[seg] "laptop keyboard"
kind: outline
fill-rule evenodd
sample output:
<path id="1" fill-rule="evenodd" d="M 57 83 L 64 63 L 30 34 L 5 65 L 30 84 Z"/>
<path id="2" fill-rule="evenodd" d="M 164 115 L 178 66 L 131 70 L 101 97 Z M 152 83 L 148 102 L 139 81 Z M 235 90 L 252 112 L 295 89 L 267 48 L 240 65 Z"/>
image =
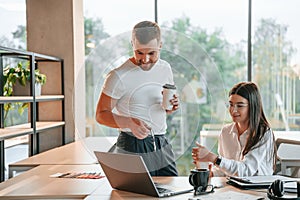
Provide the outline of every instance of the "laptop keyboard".
<path id="1" fill-rule="evenodd" d="M 171 190 L 164 188 L 157 187 L 157 189 L 160 194 L 167 193 L 173 192 Z"/>
<path id="2" fill-rule="evenodd" d="M 167 193 L 173 192 L 172 191 L 172 190 L 162 187 L 164 186 L 158 183 L 155 183 L 155 185 L 157 189 L 160 194 Z"/>
<path id="3" fill-rule="evenodd" d="M 176 187 L 174 188 L 173 186 L 159 183 L 154 183 L 155 186 L 161 198 L 162 197 L 167 197 L 179 194 L 187 193 L 193 191 L 193 189 L 180 189 Z"/>

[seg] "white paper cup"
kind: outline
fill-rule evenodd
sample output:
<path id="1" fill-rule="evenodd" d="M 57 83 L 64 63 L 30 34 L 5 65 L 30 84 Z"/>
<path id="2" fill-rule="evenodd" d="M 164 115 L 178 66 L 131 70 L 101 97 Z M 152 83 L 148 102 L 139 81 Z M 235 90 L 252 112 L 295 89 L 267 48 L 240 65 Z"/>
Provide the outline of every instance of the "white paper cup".
<path id="1" fill-rule="evenodd" d="M 174 94 L 176 94 L 176 87 L 175 85 L 165 84 L 163 87 L 163 100 L 162 105 L 163 109 L 168 110 L 172 110 L 173 106 L 170 101 L 170 100 L 174 98 Z"/>

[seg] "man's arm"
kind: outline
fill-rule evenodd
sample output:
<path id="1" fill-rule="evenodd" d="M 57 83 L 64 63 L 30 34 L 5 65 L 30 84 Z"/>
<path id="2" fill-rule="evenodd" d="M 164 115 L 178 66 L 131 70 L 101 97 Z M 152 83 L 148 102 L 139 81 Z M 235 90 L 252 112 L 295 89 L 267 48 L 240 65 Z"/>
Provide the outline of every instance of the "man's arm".
<path id="1" fill-rule="evenodd" d="M 124 119 L 116 119 L 121 117 L 116 115 L 112 113 L 112 111 L 115 106 L 117 102 L 117 100 L 112 98 L 108 96 L 103 93 L 102 92 L 98 102 L 96 110 L 96 121 L 101 124 L 107 126 L 114 128 L 125 128 L 126 121 L 125 117 Z"/>
<path id="2" fill-rule="evenodd" d="M 101 124 L 107 126 L 114 128 L 129 128 L 132 132 L 138 139 L 142 139 L 146 137 L 149 134 L 150 128 L 147 124 L 142 121 L 135 118 L 132 118 L 118 115 L 112 112 L 118 100 L 110 97 L 103 93 L 101 93 L 97 106 L 96 111 L 96 121 Z"/>

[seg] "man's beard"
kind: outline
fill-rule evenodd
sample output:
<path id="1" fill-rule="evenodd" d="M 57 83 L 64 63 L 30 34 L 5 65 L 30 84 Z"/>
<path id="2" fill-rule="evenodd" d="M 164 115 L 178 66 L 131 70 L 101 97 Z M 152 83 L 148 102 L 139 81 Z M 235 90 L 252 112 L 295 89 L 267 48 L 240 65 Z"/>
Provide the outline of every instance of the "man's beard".
<path id="1" fill-rule="evenodd" d="M 140 68 L 146 71 L 150 70 L 155 64 L 157 62 L 155 61 L 156 62 L 150 61 L 146 63 L 145 63 L 141 61 L 140 60 L 137 64 Z"/>

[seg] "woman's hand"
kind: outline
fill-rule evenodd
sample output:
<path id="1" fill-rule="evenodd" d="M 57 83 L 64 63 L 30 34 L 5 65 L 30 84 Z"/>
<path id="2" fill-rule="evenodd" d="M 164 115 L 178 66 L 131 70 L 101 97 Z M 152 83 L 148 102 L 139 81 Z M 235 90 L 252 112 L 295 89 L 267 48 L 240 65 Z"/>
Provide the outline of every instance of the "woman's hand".
<path id="1" fill-rule="evenodd" d="M 205 147 L 201 145 L 197 142 L 196 141 L 196 146 L 198 147 L 193 147 L 192 150 L 192 155 L 193 163 L 196 164 L 198 162 L 212 162 L 212 163 L 216 160 L 217 156 L 215 153 L 211 152 Z"/>

